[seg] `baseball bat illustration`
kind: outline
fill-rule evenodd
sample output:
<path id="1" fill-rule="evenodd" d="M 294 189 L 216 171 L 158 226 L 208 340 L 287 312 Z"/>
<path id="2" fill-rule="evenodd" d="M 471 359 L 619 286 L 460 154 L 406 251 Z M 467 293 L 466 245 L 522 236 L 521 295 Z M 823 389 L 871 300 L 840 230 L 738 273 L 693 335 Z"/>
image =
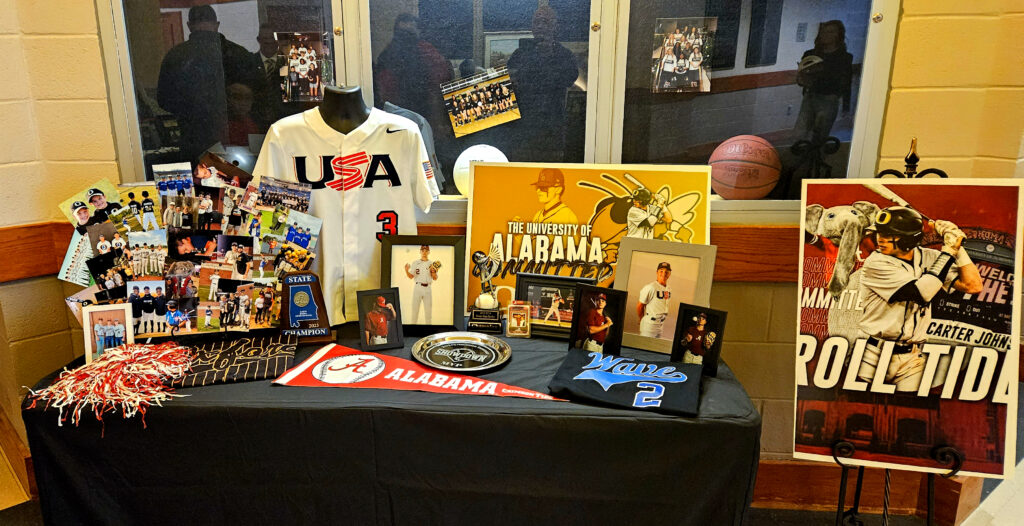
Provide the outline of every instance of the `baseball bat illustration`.
<path id="1" fill-rule="evenodd" d="M 925 224 L 929 228 L 934 231 L 934 221 L 920 210 L 914 207 L 907 201 L 897 194 L 883 185 L 878 183 L 864 184 L 864 186 L 882 197 L 898 205 L 913 209 L 920 213 Z M 962 243 L 962 236 L 960 240 Z"/>

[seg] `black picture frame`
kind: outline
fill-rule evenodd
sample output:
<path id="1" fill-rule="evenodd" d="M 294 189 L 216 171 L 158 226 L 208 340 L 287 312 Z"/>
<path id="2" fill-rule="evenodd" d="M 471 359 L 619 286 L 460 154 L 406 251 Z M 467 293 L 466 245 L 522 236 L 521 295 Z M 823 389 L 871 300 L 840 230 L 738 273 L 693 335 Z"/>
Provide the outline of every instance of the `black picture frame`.
<path id="1" fill-rule="evenodd" d="M 454 248 L 454 260 L 451 264 L 453 268 L 452 275 L 453 279 L 452 324 L 423 324 L 412 322 L 406 316 L 404 326 L 432 327 L 437 329 L 454 327 L 458 330 L 465 330 L 465 312 L 464 308 L 465 296 L 465 236 L 430 236 L 408 235 L 386 235 L 381 238 L 382 245 L 380 274 L 382 287 L 395 287 L 401 289 L 392 279 L 391 270 L 393 249 L 399 246 L 418 245 L 441 246 L 450 246 Z"/>
<path id="2" fill-rule="evenodd" d="M 596 279 L 592 277 L 588 278 L 572 276 L 563 276 L 528 273 L 518 273 L 516 277 L 515 295 L 513 299 L 530 302 L 529 292 L 531 287 L 545 287 L 559 289 L 561 296 L 565 297 L 564 290 L 571 290 L 575 296 L 576 284 L 596 285 Z M 571 331 L 571 316 L 567 326 L 549 326 L 537 321 L 531 316 L 530 328 L 531 337 L 535 335 L 557 338 L 568 338 Z M 537 306 L 541 312 L 550 307 L 541 304 Z M 533 304 L 530 304 L 532 314 Z"/>
<path id="3" fill-rule="evenodd" d="M 357 301 L 359 317 L 359 333 L 360 349 L 367 351 L 385 350 L 404 347 L 404 337 L 401 313 L 400 290 L 396 287 L 362 291 L 357 291 Z M 377 297 L 384 297 L 387 304 L 391 304 L 394 309 L 394 318 L 387 323 L 388 331 L 385 344 L 373 344 L 368 341 L 367 315 L 377 303 Z"/>
<path id="4" fill-rule="evenodd" d="M 705 315 L 706 323 L 700 338 L 711 336 L 712 343 L 703 347 L 704 352 L 702 356 L 702 376 L 717 377 L 718 364 L 726 325 L 727 312 L 685 303 L 680 303 L 670 359 L 674 362 L 697 363 L 691 360 L 686 360 L 687 343 L 686 338 L 690 328 L 695 326 L 700 315 Z"/>
<path id="5" fill-rule="evenodd" d="M 627 295 L 625 291 L 577 283 L 575 295 L 579 302 L 579 308 L 574 308 L 568 349 L 582 349 L 587 351 L 598 352 L 608 355 L 618 355 L 621 349 L 623 333 L 623 322 L 625 314 Z M 594 348 L 587 344 L 585 335 L 582 328 L 586 318 L 594 307 L 593 299 L 600 294 L 605 294 L 606 304 L 602 312 L 607 320 L 613 323 L 608 328 L 600 349 Z"/>

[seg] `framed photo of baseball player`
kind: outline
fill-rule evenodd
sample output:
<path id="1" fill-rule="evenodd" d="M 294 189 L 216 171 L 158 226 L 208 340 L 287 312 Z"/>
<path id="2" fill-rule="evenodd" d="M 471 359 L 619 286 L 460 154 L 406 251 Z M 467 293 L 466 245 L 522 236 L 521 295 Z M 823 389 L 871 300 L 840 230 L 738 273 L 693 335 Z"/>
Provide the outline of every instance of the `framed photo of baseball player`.
<path id="1" fill-rule="evenodd" d="M 707 244 L 709 240 L 710 166 L 519 163 L 475 163 L 471 164 L 468 212 L 466 274 L 464 278 L 468 298 L 475 299 L 481 294 L 482 285 L 477 276 L 495 274 L 488 281 L 488 286 L 497 291 L 501 308 L 508 305 L 508 296 L 500 293 L 512 289 L 518 273 L 541 273 L 556 276 L 583 276 L 595 278 L 597 286 L 612 287 L 619 264 L 620 245 L 624 239 L 655 239 L 677 244 Z"/>
<path id="2" fill-rule="evenodd" d="M 360 348 L 367 351 L 400 348 L 404 346 L 401 314 L 398 287 L 363 291 L 357 291 L 359 319 Z"/>
<path id="3" fill-rule="evenodd" d="M 574 309 L 568 348 L 614 355 L 618 355 L 622 344 L 624 312 L 628 309 L 626 292 L 577 283 L 574 295 L 579 300 L 579 306 Z"/>
<path id="4" fill-rule="evenodd" d="M 1021 211 L 1024 182 L 1005 179 L 911 179 L 803 181 L 804 234 L 800 249 L 796 367 L 794 457 L 832 462 L 832 445 L 837 439 L 851 443 L 856 450 L 842 464 L 947 473 L 951 467 L 936 457 L 937 448 L 954 448 L 962 457 L 961 475 L 1001 478 L 1013 472 L 1017 414 L 1020 323 L 1019 277 L 1022 269 L 1020 234 L 1024 228 Z"/>
<path id="5" fill-rule="evenodd" d="M 625 314 L 623 343 L 628 346 L 669 354 L 672 349 L 680 302 L 705 306 L 709 304 L 717 246 L 711 245 L 700 245 L 673 243 L 657 240 L 625 238 L 620 245 L 614 289 L 627 291 L 629 308 Z"/>
<path id="6" fill-rule="evenodd" d="M 521 273 L 516 276 L 515 300 L 525 302 L 530 310 L 530 332 L 535 335 L 565 338 L 569 335 L 575 307 L 577 303 L 575 294 L 576 284 L 581 283 L 594 286 L 596 279 L 579 277 Z"/>
<path id="7" fill-rule="evenodd" d="M 683 303 L 679 305 L 679 318 L 676 324 L 670 361 L 697 364 L 703 366 L 702 375 L 716 377 L 727 313 L 699 306 Z"/>
<path id="8" fill-rule="evenodd" d="M 455 327 L 460 330 L 465 327 L 463 278 L 465 258 L 464 254 L 465 238 L 461 236 L 435 236 L 387 235 L 382 237 L 381 270 L 381 286 L 399 288 L 404 324 L 444 327 Z"/>
<path id="9" fill-rule="evenodd" d="M 134 343 L 134 333 L 131 322 L 131 307 L 128 303 L 109 305 L 91 305 L 83 308 L 83 326 L 86 363 L 90 363 L 102 356 L 105 350 L 119 346 L 126 343 Z"/>

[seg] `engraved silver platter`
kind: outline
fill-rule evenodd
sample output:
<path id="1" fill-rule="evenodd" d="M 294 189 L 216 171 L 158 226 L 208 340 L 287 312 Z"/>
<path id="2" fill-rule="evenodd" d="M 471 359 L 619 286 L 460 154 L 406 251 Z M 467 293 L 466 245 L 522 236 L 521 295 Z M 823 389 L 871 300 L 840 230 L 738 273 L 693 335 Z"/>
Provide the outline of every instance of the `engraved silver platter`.
<path id="1" fill-rule="evenodd" d="M 416 342 L 412 348 L 412 357 L 417 361 L 429 367 L 448 371 L 465 372 L 479 372 L 498 368 L 511 359 L 511 349 L 506 342 L 494 336 L 472 332 L 445 332 L 425 337 Z"/>

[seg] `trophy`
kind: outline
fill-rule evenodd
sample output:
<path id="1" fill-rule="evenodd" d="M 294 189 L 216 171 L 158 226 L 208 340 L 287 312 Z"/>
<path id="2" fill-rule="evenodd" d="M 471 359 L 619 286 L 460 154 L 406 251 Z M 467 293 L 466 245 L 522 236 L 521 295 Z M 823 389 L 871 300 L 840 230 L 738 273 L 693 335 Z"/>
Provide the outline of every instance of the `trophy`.
<path id="1" fill-rule="evenodd" d="M 335 341 L 331 331 L 319 276 L 311 271 L 287 272 L 282 279 L 281 334 L 298 336 L 301 343 L 325 343 Z"/>
<path id="2" fill-rule="evenodd" d="M 492 246 L 491 255 L 484 254 L 481 250 L 472 254 L 472 259 L 476 266 L 480 270 L 481 292 L 470 308 L 470 315 L 467 330 L 475 332 L 498 334 L 502 334 L 501 312 L 496 290 L 490 281 L 497 275 L 501 268 L 501 263 L 494 252 L 496 247 Z"/>

